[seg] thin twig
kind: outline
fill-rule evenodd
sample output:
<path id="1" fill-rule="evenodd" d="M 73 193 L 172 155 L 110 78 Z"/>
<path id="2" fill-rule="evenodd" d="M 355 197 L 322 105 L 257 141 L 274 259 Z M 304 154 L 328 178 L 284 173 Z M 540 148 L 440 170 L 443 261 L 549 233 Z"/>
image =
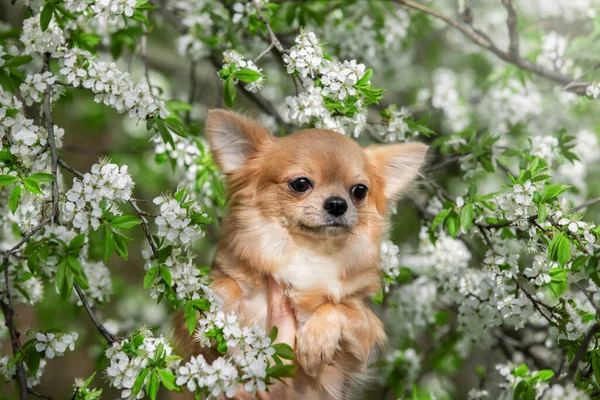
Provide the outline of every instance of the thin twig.
<path id="1" fill-rule="evenodd" d="M 262 58 L 264 56 L 271 51 L 274 46 L 273 42 L 272 44 L 271 42 L 268 47 L 264 50 L 256 57 L 255 62 L 256 62 Z"/>
<path id="2" fill-rule="evenodd" d="M 98 319 L 91 308 L 83 292 L 79 286 L 78 283 L 74 283 L 74 287 L 84 307 L 90 318 L 98 330 L 101 334 L 107 341 L 110 346 L 117 341 L 117 338 L 104 327 L 104 326 Z"/>
<path id="3" fill-rule="evenodd" d="M 130 198 L 129 203 L 134 209 L 142 222 L 142 228 L 149 244 L 153 253 L 154 257 L 158 258 L 159 256 L 157 248 L 151 235 L 149 227 L 148 222 L 145 217 L 145 213 L 138 207 L 135 200 L 131 199 Z"/>
<path id="4" fill-rule="evenodd" d="M 63 168 L 67 170 L 80 179 L 82 179 L 84 178 L 84 174 L 78 171 L 69 165 L 63 160 L 59 158 L 58 160 L 58 164 Z"/>
<path id="5" fill-rule="evenodd" d="M 541 303 L 530 294 L 518 281 L 514 276 L 512 279 L 516 285 L 518 289 L 522 291 L 525 295 L 532 303 L 533 305 L 536 309 L 551 325 L 556 324 L 551 318 L 551 316 L 547 316 L 545 312 L 544 313 L 539 305 L 540 304 L 542 304 L 545 308 L 549 308 L 550 307 L 543 303 Z"/>
<path id="6" fill-rule="evenodd" d="M 574 207 L 573 206 L 573 211 L 577 211 L 588 207 L 595 204 L 600 203 L 600 197 L 596 198 L 590 199 Z"/>
<path id="7" fill-rule="evenodd" d="M 39 398 L 47 400 L 53 400 L 53 398 L 49 396 L 45 395 L 42 394 L 33 390 L 29 389 L 28 392 L 30 394 Z"/>
<path id="8" fill-rule="evenodd" d="M 5 320 L 5 324 L 9 332 L 11 340 L 11 345 L 14 357 L 16 357 L 20 350 L 20 346 L 19 333 L 14 323 L 14 318 L 15 314 L 9 282 L 9 257 L 15 252 L 25 243 L 45 226 L 51 220 L 48 218 L 41 222 L 26 235 L 15 245 L 5 253 L 2 263 L 2 267 L 4 271 L 4 282 L 5 294 L 7 302 L 0 300 L 0 304 Z M 19 384 L 20 392 L 20 399 L 25 400 L 27 397 L 27 381 L 25 372 L 22 361 L 20 360 L 15 363 L 15 370 Z"/>
<path id="9" fill-rule="evenodd" d="M 262 13 L 262 3 L 258 0 L 253 0 L 255 7 L 256 7 L 258 19 L 264 23 L 265 25 L 271 41 L 271 44 L 275 47 L 282 57 L 286 52 L 286 51 L 267 20 Z"/>
<path id="10" fill-rule="evenodd" d="M 413 9 L 420 11 L 443 21 L 453 28 L 461 32 L 472 41 L 479 46 L 489 51 L 494 54 L 499 58 L 522 69 L 530 72 L 563 85 L 567 85 L 573 81 L 573 78 L 556 71 L 547 68 L 509 52 L 504 51 L 498 48 L 489 36 L 469 24 L 464 24 L 426 6 L 411 0 L 392 0 L 392 1 Z M 585 89 L 590 83 L 586 82 L 572 85 L 567 89 L 580 95 L 585 94 Z M 513 50 L 516 48 L 513 43 Z"/>

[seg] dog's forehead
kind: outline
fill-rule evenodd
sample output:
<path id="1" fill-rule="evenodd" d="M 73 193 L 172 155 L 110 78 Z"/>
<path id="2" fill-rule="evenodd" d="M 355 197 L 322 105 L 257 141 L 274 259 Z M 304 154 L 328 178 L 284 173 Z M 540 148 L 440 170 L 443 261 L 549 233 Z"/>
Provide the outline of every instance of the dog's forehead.
<path id="1" fill-rule="evenodd" d="M 353 140 L 341 134 L 332 131 L 316 129 L 310 129 L 297 132 L 281 139 L 281 144 L 289 158 L 288 161 L 298 167 L 302 168 L 308 173 L 314 176 L 319 175 L 324 181 L 354 180 L 366 178 L 367 158 L 362 148 Z"/>

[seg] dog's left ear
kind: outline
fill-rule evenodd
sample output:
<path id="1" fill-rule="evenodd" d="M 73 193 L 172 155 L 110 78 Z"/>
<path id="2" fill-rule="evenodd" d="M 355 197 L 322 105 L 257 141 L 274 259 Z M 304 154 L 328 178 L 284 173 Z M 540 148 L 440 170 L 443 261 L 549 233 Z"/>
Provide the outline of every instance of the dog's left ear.
<path id="1" fill-rule="evenodd" d="M 384 181 L 384 191 L 385 195 L 388 200 L 395 200 L 399 198 L 402 192 L 409 184 L 415 180 L 418 175 L 420 170 L 424 163 L 428 146 L 424 144 L 414 142 L 391 145 L 377 145 L 369 146 L 365 151 L 369 159 Z"/>
<path id="2" fill-rule="evenodd" d="M 206 129 L 211 149 L 214 155 L 216 162 L 224 173 L 229 174 L 244 166 L 251 156 L 273 140 L 273 139 L 266 129 L 253 120 L 233 112 L 218 109 L 209 111 L 209 113 L 206 124 Z"/>

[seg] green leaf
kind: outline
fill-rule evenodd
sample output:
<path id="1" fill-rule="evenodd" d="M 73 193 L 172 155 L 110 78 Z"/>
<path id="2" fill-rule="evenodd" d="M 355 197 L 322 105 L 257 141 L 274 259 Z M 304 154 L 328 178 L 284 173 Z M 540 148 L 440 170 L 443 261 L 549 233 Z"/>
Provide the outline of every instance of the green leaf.
<path id="1" fill-rule="evenodd" d="M 548 247 L 548 255 L 550 260 L 557 261 L 562 267 L 570 259 L 571 253 L 571 244 L 568 238 L 561 232 L 554 236 Z"/>
<path id="2" fill-rule="evenodd" d="M 474 214 L 474 208 L 472 203 L 467 203 L 469 204 L 465 204 L 461 210 L 460 220 L 460 224 L 464 232 L 467 232 L 468 230 L 471 226 L 473 222 Z"/>
<path id="3" fill-rule="evenodd" d="M 202 311 L 206 311 L 210 309 L 210 305 L 211 305 L 210 301 L 207 299 L 196 299 L 191 301 L 192 305 L 198 310 Z"/>
<path id="4" fill-rule="evenodd" d="M 125 216 L 120 216 L 114 219 L 110 222 L 110 225 L 114 228 L 125 229 L 129 229 L 136 226 L 141 224 L 143 222 L 138 218 L 133 216 L 127 215 L 123 215 Z"/>
<path id="5" fill-rule="evenodd" d="M 568 238 L 567 237 L 563 237 L 561 241 L 559 242 L 558 247 L 558 253 L 557 260 L 561 266 L 565 266 L 565 265 L 569 260 L 571 256 L 571 244 Z"/>
<path id="6" fill-rule="evenodd" d="M 552 281 L 557 282 L 565 282 L 567 278 L 567 274 L 565 269 L 561 268 L 552 268 L 549 273 L 550 276 Z"/>
<path id="7" fill-rule="evenodd" d="M 538 205 L 538 222 L 541 223 L 545 221 L 546 219 L 547 213 L 547 209 L 544 204 L 540 203 Z"/>
<path id="8" fill-rule="evenodd" d="M 545 186 L 541 199 L 542 201 L 546 201 L 551 200 L 557 197 L 561 194 L 565 192 L 570 189 L 570 186 L 559 184 L 551 184 L 553 185 L 549 185 Z"/>
<path id="9" fill-rule="evenodd" d="M 133 395 L 136 396 L 140 391 L 148 374 L 151 368 L 147 367 L 140 372 L 135 381 L 133 388 Z"/>
<path id="10" fill-rule="evenodd" d="M 170 111 L 174 113 L 181 111 L 191 111 L 193 108 L 190 104 L 181 100 L 175 99 L 171 99 L 165 103 L 166 108 Z"/>
<path id="11" fill-rule="evenodd" d="M 173 375 L 170 371 L 162 369 L 159 369 L 158 372 L 159 377 L 163 384 L 168 390 L 175 391 L 179 391 L 179 389 L 175 383 L 175 375 Z"/>
<path id="12" fill-rule="evenodd" d="M 268 335 L 271 341 L 271 343 L 274 343 L 278 335 L 278 330 L 277 326 L 273 326 L 270 331 Z"/>
<path id="13" fill-rule="evenodd" d="M 150 287 L 158 275 L 159 270 L 159 266 L 152 266 L 146 273 L 144 279 L 144 288 L 146 288 Z"/>
<path id="14" fill-rule="evenodd" d="M 54 13 L 54 5 L 51 3 L 46 3 L 40 14 L 40 25 L 42 32 L 46 31 L 51 21 L 53 13 Z"/>
<path id="15" fill-rule="evenodd" d="M 28 178 L 38 183 L 46 182 L 53 182 L 55 181 L 55 177 L 51 174 L 43 172 L 37 172 L 39 173 L 34 173 L 29 175 Z"/>
<path id="16" fill-rule="evenodd" d="M 187 135 L 185 127 L 182 122 L 177 119 L 178 118 L 169 117 L 163 120 L 166 126 L 172 131 L 179 136 L 183 137 L 187 137 Z"/>
<path id="17" fill-rule="evenodd" d="M 147 386 L 148 396 L 149 394 L 151 400 L 156 400 L 157 398 L 159 387 L 159 380 L 158 376 L 155 372 L 151 372 L 149 379 L 149 381 Z"/>
<path id="18" fill-rule="evenodd" d="M 10 175 L 0 175 L 0 187 L 7 186 L 12 184 L 18 181 L 19 179 L 18 177 Z"/>
<path id="19" fill-rule="evenodd" d="M 451 211 L 450 209 L 445 209 L 443 210 L 437 214 L 432 223 L 431 228 L 432 232 L 436 227 L 436 226 L 443 222 Z"/>
<path id="20" fill-rule="evenodd" d="M 379 290 L 376 295 L 371 298 L 372 301 L 376 304 L 382 304 L 383 302 L 383 290 Z"/>
<path id="21" fill-rule="evenodd" d="M 248 68 L 244 68 L 235 72 L 233 75 L 235 78 L 243 82 L 249 83 L 254 82 L 260 79 L 263 75 L 258 72 Z"/>
<path id="22" fill-rule="evenodd" d="M 160 265 L 160 272 L 163 279 L 168 286 L 172 286 L 172 276 L 170 270 L 164 265 Z"/>
<path id="23" fill-rule="evenodd" d="M 32 56 L 30 55 L 24 55 L 22 56 L 17 56 L 12 58 L 5 62 L 4 67 L 3 65 L 4 68 L 13 67 L 18 67 L 26 64 L 32 61 Z"/>
<path id="24" fill-rule="evenodd" d="M 26 190 L 34 194 L 43 195 L 43 193 L 40 188 L 37 182 L 28 178 L 24 178 L 23 180 L 23 184 Z"/>
<path id="25" fill-rule="evenodd" d="M 156 127 L 163 140 L 164 144 L 168 143 L 171 145 L 172 149 L 175 149 L 175 144 L 172 136 L 168 129 L 166 127 L 163 121 L 157 118 L 156 123 Z"/>
<path id="26" fill-rule="evenodd" d="M 15 213 L 18 207 L 19 202 L 22 196 L 22 186 L 20 185 L 16 185 L 13 189 L 13 190 L 9 198 L 9 208 L 13 215 Z"/>
<path id="27" fill-rule="evenodd" d="M 104 263 L 107 264 L 110 257 L 114 249 L 114 235 L 110 228 L 108 226 L 104 225 L 105 232 L 104 243 Z"/>
<path id="28" fill-rule="evenodd" d="M 293 364 L 281 364 L 272 366 L 267 369 L 267 376 L 271 377 L 276 379 L 286 377 L 294 377 L 297 366 Z"/>
<path id="29" fill-rule="evenodd" d="M 521 364 L 516 368 L 514 369 L 513 374 L 515 377 L 519 377 L 523 376 L 527 373 L 528 369 L 527 365 L 523 364 Z"/>
<path id="30" fill-rule="evenodd" d="M 235 83 L 232 77 L 230 77 L 225 80 L 224 85 L 224 98 L 225 102 L 228 107 L 232 107 L 235 102 L 237 94 L 236 91 Z"/>
<path id="31" fill-rule="evenodd" d="M 535 392 L 533 388 L 529 382 L 525 380 L 520 382 L 515 389 L 514 396 L 514 400 L 535 400 Z"/>
<path id="32" fill-rule="evenodd" d="M 115 230 L 113 233 L 114 235 L 114 241 L 115 247 L 114 245 L 115 250 L 119 256 L 126 260 L 128 259 L 127 241 L 131 240 L 131 239 Z"/>
<path id="33" fill-rule="evenodd" d="M 277 355 L 282 358 L 290 360 L 294 360 L 295 358 L 294 351 L 291 346 L 285 343 L 277 343 L 272 345 Z"/>
<path id="34" fill-rule="evenodd" d="M 197 323 L 197 315 L 196 310 L 191 302 L 187 302 L 185 305 L 184 310 L 184 316 L 186 320 L 186 324 L 189 334 L 192 335 L 196 327 Z"/>
<path id="35" fill-rule="evenodd" d="M 85 238 L 86 238 L 85 234 L 80 234 L 76 236 L 70 241 L 70 242 L 68 246 L 69 250 L 80 250 L 85 242 Z"/>
<path id="36" fill-rule="evenodd" d="M 373 70 L 370 68 L 366 70 L 364 74 L 356 84 L 357 85 L 367 85 L 371 78 L 373 74 Z"/>
<path id="37" fill-rule="evenodd" d="M 459 217 L 453 210 L 449 215 L 446 220 L 446 227 L 447 229 L 449 234 L 454 238 L 459 229 Z"/>
<path id="38" fill-rule="evenodd" d="M 31 349 L 28 353 L 27 359 L 26 360 L 26 364 L 28 368 L 28 372 L 34 376 L 36 375 L 39 369 L 41 358 L 41 354 L 37 351 L 35 349 Z"/>

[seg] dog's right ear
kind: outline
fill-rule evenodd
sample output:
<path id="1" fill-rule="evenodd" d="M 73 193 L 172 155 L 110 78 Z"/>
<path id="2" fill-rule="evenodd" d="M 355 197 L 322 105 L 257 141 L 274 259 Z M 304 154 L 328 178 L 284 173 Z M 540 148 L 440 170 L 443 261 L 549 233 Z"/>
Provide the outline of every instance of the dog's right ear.
<path id="1" fill-rule="evenodd" d="M 229 174 L 244 166 L 250 157 L 266 145 L 272 142 L 273 139 L 266 129 L 253 120 L 233 112 L 217 109 L 209 111 L 209 113 L 206 124 L 206 130 L 212 152 L 217 163 L 224 173 Z"/>

